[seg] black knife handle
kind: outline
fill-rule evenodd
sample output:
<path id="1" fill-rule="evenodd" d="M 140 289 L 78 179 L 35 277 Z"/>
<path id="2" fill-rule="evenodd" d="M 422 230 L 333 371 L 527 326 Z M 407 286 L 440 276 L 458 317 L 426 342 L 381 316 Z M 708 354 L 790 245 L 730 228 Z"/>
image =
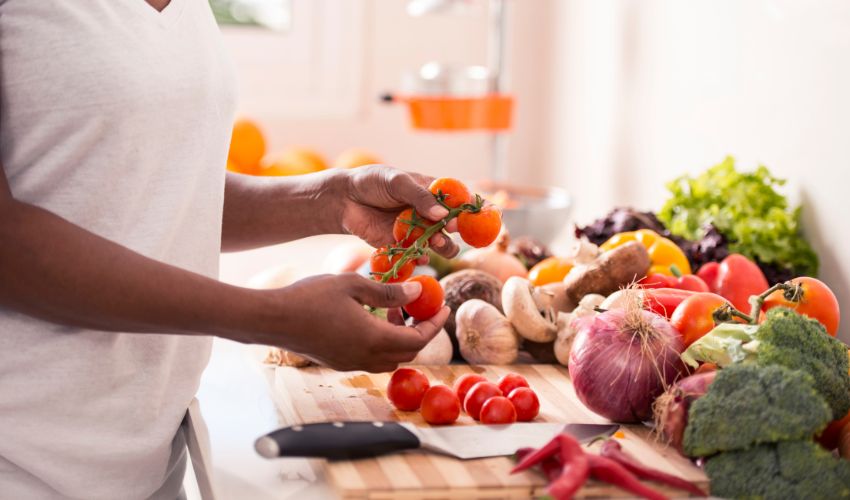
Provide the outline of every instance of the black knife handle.
<path id="1" fill-rule="evenodd" d="M 392 452 L 418 448 L 421 444 L 416 435 L 397 423 L 393 422 L 337 422 L 299 425 L 279 429 L 259 438 L 255 443 L 255 448 L 258 453 L 266 458 L 285 457 L 311 457 L 331 459 L 350 459 L 372 457 Z"/>

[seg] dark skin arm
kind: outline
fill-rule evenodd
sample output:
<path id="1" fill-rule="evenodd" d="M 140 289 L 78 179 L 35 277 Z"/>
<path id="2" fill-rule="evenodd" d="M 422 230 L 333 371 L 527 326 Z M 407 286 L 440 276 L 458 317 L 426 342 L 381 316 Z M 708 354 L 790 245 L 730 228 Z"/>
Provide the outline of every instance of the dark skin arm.
<path id="1" fill-rule="evenodd" d="M 395 308 L 413 300 L 420 292 L 419 286 L 383 285 L 355 275 L 312 277 L 285 288 L 260 291 L 231 286 L 182 269 L 155 261 L 96 235 L 48 211 L 14 199 L 4 172 L 0 167 L 0 272 L 0 305 L 56 323 L 108 331 L 216 335 L 242 342 L 274 345 L 299 352 L 337 369 L 391 370 L 399 363 L 411 359 L 439 330 L 448 315 L 447 307 L 428 321 L 409 327 L 382 321 L 364 311 L 362 304 Z M 252 230 L 227 232 L 237 248 L 261 244 L 266 240 Z M 275 237 L 309 232 L 309 218 L 303 227 L 297 222 L 294 232 L 283 231 Z M 271 219 L 284 226 L 293 220 L 286 216 Z M 251 244 L 238 243 L 245 237 Z"/>

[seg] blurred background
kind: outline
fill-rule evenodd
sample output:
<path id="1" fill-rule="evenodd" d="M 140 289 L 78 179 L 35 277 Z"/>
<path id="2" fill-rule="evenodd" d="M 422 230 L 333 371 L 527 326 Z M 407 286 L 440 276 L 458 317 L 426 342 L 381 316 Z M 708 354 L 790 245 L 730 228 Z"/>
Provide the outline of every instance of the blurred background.
<path id="1" fill-rule="evenodd" d="M 733 154 L 740 170 L 766 164 L 775 175 L 789 180 L 786 191 L 793 203 L 802 203 L 804 232 L 822 259 L 820 275 L 835 290 L 844 308 L 850 307 L 850 254 L 840 241 L 850 230 L 843 203 L 850 175 L 850 29 L 850 4 L 836 0 L 809 2 L 778 0 L 716 1 L 462 0 L 453 1 L 325 0 L 211 0 L 240 79 L 240 114 L 262 126 L 269 160 L 295 146 L 319 153 L 330 167 L 343 151 L 358 147 L 399 168 L 472 180 L 501 176 L 512 184 L 563 187 L 572 199 L 570 214 L 560 224 L 567 236 L 572 222 L 587 224 L 618 205 L 656 211 L 668 196 L 664 183 L 684 173 L 697 173 Z M 486 83 L 514 99 L 510 128 L 503 130 L 426 130 L 414 128 L 404 96 L 412 89 L 422 91 L 426 63 L 441 63 L 434 72 L 450 75 L 449 88 L 463 94 L 478 85 L 473 75 L 458 83 L 447 70 L 474 65 L 493 67 L 495 5 L 503 5 L 500 75 L 485 75 Z M 272 249 L 223 256 L 222 278 L 237 282 L 278 261 L 280 253 Z"/>

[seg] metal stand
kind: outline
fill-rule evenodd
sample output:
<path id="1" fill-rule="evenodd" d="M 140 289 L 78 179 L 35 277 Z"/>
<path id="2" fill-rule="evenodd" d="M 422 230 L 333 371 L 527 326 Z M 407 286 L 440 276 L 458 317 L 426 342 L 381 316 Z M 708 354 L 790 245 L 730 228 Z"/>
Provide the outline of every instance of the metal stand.
<path id="1" fill-rule="evenodd" d="M 490 92 L 501 93 L 505 88 L 505 34 L 507 27 L 506 0 L 490 0 L 489 13 L 488 66 L 492 76 Z M 491 175 L 492 180 L 503 181 L 507 178 L 507 160 L 508 138 L 505 133 L 493 132 L 490 139 Z"/>

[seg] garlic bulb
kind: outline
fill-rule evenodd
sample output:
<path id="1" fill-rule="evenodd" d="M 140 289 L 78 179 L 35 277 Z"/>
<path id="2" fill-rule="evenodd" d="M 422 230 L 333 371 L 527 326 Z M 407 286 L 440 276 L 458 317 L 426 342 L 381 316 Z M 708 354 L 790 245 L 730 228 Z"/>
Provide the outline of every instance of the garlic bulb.
<path id="1" fill-rule="evenodd" d="M 579 327 L 578 323 L 581 318 L 591 316 L 596 314 L 595 307 L 599 306 L 606 298 L 598 294 L 588 294 L 581 299 L 577 308 L 571 313 L 559 313 L 557 319 L 558 331 L 554 346 L 555 356 L 560 364 L 567 366 L 569 361 L 570 350 L 574 339 Z"/>
<path id="2" fill-rule="evenodd" d="M 510 322 L 492 305 L 480 299 L 472 299 L 459 306 L 456 316 L 456 332 L 462 357 L 471 364 L 510 364 L 516 360 L 519 352 L 519 338 Z"/>
<path id="3" fill-rule="evenodd" d="M 446 365 L 451 362 L 453 350 L 451 339 L 445 329 L 442 329 L 416 356 L 410 363 L 420 365 Z"/>

